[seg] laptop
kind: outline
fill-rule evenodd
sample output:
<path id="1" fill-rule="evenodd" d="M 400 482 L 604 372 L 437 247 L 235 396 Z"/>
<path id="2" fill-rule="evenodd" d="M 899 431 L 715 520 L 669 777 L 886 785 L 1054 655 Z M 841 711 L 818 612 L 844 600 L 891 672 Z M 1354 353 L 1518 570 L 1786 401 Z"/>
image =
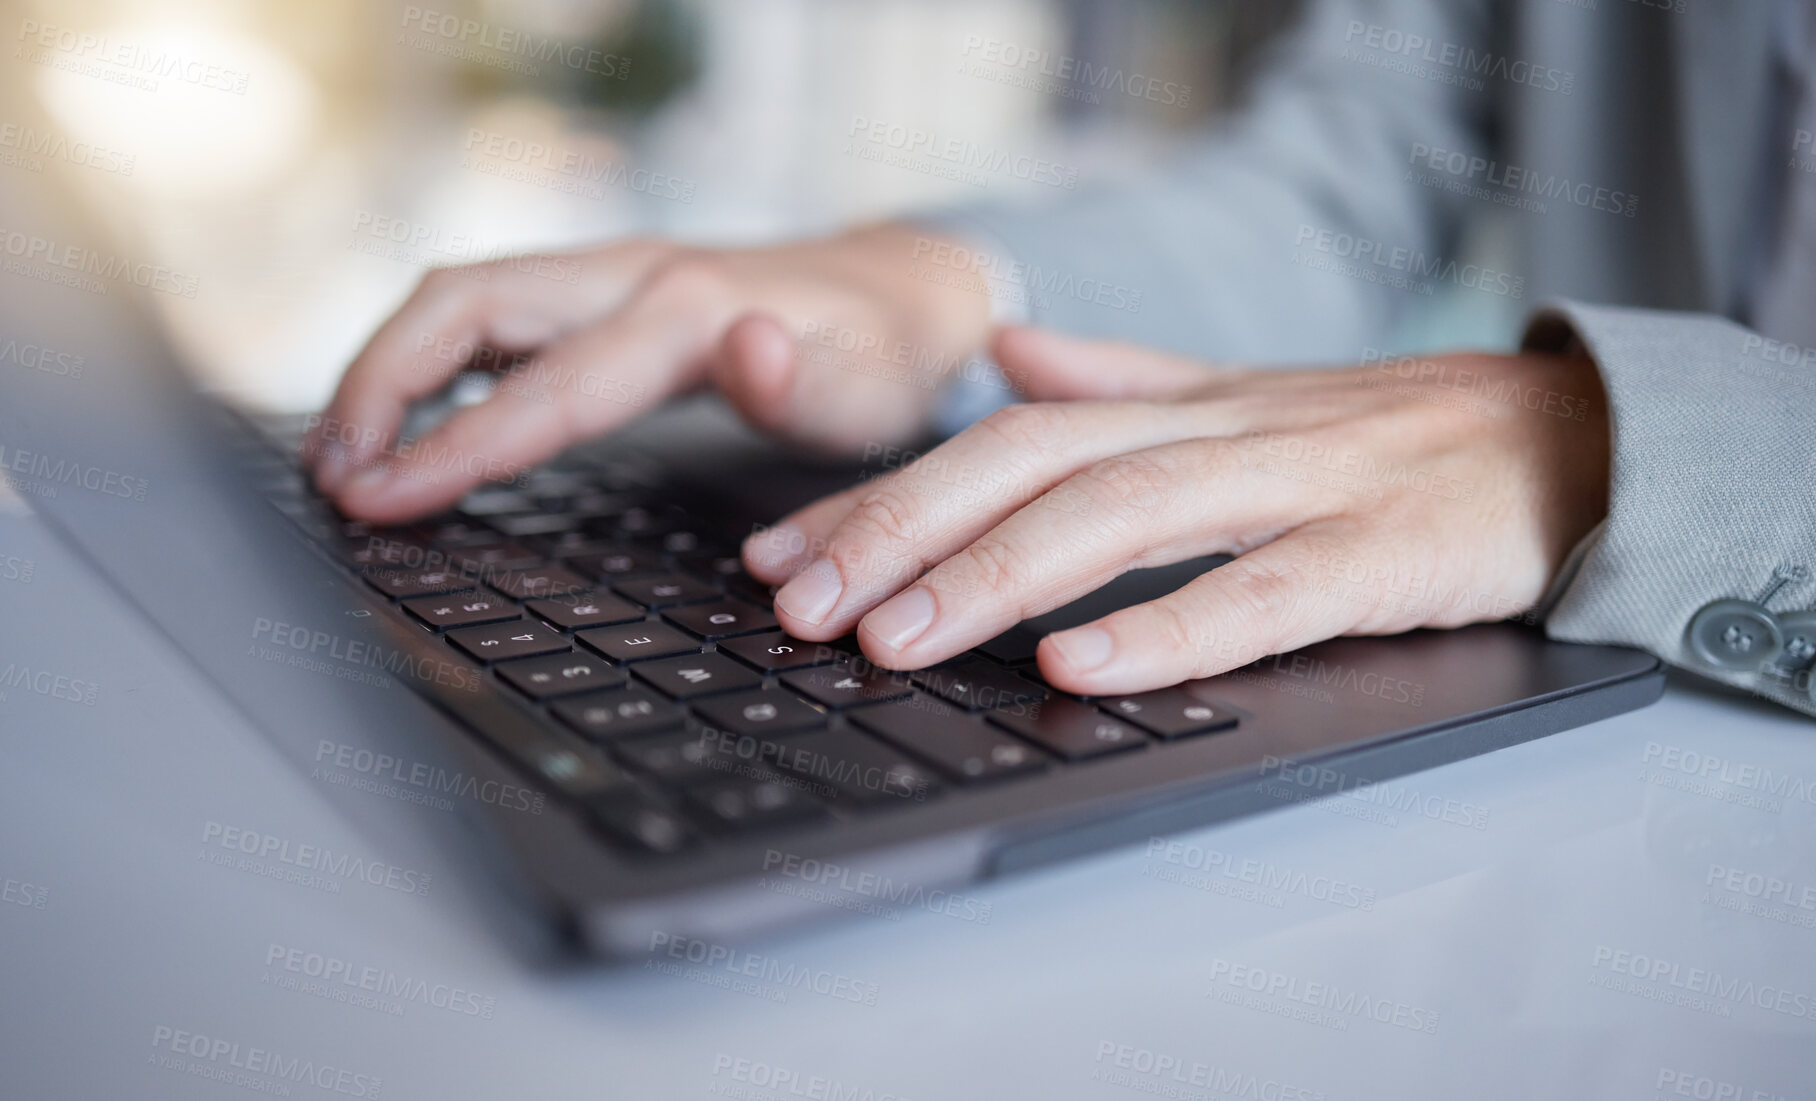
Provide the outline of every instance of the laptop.
<path id="1" fill-rule="evenodd" d="M 251 418 L 194 389 L 144 310 L 126 265 L 74 287 L 51 256 L 110 255 L 46 179 L 0 196 L 0 227 L 45 246 L 0 274 L 0 340 L 79 354 L 83 371 L 9 370 L 0 407 L 0 472 L 60 540 L 67 569 L 86 571 L 157 627 L 247 722 L 358 818 L 380 804 L 388 816 L 361 827 L 388 834 L 402 817 L 435 834 L 540 956 L 634 960 L 675 944 L 729 945 L 819 920 L 963 902 L 965 885 L 1206 824 L 1348 792 L 1393 805 L 1398 777 L 1644 706 L 1663 690 L 1660 663 L 1631 649 L 1552 643 L 1530 626 L 1502 623 L 1389 638 L 1339 639 L 1176 688 L 1112 699 L 1077 699 L 1041 683 L 1032 655 L 1040 634 L 1176 588 L 1216 561 L 1139 571 L 936 668 L 903 674 L 873 667 L 851 641 L 809 644 L 778 632 L 766 589 L 741 571 L 735 548 L 754 527 L 872 470 L 806 461 L 765 445 L 708 398 L 681 403 L 508 483 L 479 488 L 446 514 L 390 530 L 348 521 L 314 493 L 296 463 L 303 418 Z"/>

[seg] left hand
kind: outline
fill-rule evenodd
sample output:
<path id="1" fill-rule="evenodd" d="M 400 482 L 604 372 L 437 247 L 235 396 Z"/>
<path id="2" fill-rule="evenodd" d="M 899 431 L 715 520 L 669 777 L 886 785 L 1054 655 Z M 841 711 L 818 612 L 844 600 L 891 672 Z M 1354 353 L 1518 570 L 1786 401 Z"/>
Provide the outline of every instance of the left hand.
<path id="1" fill-rule="evenodd" d="M 1381 634 L 1507 618 L 1532 609 L 1569 552 L 1606 514 L 1610 446 L 1603 392 L 1593 363 L 1583 356 L 1456 354 L 1339 370 L 1223 370 L 1131 345 L 1082 341 L 1031 328 L 1008 328 L 996 336 L 995 358 L 1032 401 L 1000 410 L 900 469 L 814 503 L 745 542 L 744 561 L 755 577 L 782 586 L 774 603 L 783 628 L 799 638 L 823 642 L 855 630 L 865 655 L 884 668 L 916 669 L 950 658 L 1025 619 L 1067 603 L 1129 570 L 1222 552 L 1236 558 L 1167 596 L 1042 639 L 1039 670 L 1054 687 L 1086 696 L 1138 692 L 1217 673 L 1341 634 Z"/>

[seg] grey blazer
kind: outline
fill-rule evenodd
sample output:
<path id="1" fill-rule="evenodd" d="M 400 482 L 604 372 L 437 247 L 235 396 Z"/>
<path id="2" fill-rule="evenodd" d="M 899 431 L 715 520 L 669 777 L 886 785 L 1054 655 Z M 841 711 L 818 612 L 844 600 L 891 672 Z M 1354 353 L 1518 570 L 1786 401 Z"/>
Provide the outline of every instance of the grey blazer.
<path id="1" fill-rule="evenodd" d="M 1809 673 L 1789 679 L 1754 668 L 1711 669 L 1690 651 L 1686 630 L 1700 607 L 1723 597 L 1752 599 L 1782 566 L 1816 567 L 1816 354 L 1768 343 L 1744 325 L 1750 278 L 1774 232 L 1787 162 L 1799 154 L 1775 59 L 1776 5 L 1766 0 L 1597 0 L 1593 9 L 1557 0 L 1319 0 L 1282 47 L 1242 110 L 1148 178 L 1071 195 L 1046 207 L 976 207 L 948 220 L 1015 258 L 993 273 L 1037 321 L 1088 334 L 1139 339 L 1210 359 L 1352 362 L 1405 341 L 1404 318 L 1427 295 L 1511 310 L 1530 347 L 1580 340 L 1600 365 L 1615 433 L 1610 516 L 1580 547 L 1546 603 L 1546 630 L 1559 639 L 1629 644 L 1814 715 Z M 1816 605 L 1816 576 L 1780 588 L 1770 606 L 1780 614 Z M 1509 260 L 1498 273 L 1460 263 L 1484 233 Z"/>

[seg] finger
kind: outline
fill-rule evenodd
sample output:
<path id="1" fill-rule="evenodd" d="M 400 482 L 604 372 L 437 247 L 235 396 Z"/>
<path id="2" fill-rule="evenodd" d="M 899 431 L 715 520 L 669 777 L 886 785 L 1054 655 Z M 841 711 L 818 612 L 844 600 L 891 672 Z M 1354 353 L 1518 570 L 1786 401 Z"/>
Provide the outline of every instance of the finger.
<path id="1" fill-rule="evenodd" d="M 629 241 L 584 259 L 577 255 L 557 258 L 581 272 L 573 282 L 546 276 L 543 265 L 522 263 L 522 257 L 429 272 L 399 310 L 378 329 L 349 367 L 315 431 L 307 439 L 304 454 L 313 464 L 319 487 L 331 493 L 351 476 L 389 446 L 410 402 L 434 392 L 477 350 L 531 351 L 620 303 L 654 264 L 672 250 L 652 241 Z"/>
<path id="2" fill-rule="evenodd" d="M 792 634 L 815 641 L 839 637 L 876 604 L 919 575 L 928 566 L 954 554 L 1010 514 L 1084 466 L 1125 451 L 1142 449 L 1193 435 L 1216 416 L 1181 404 L 1117 403 L 1054 403 L 1011 406 L 995 413 L 897 471 L 872 481 L 846 512 L 827 528 L 830 510 L 816 508 L 786 519 L 818 553 L 776 596 L 777 616 Z"/>
<path id="3" fill-rule="evenodd" d="M 1208 554 L 1237 552 L 1343 506 L 1313 485 L 1277 481 L 1244 465 L 1240 443 L 1226 439 L 1193 439 L 1109 457 L 1088 467 L 1023 508 L 870 613 L 859 623 L 857 633 L 866 655 L 885 668 L 920 668 L 950 658 L 1026 619 L 1068 603 L 1133 568 L 1168 564 Z"/>
<path id="4" fill-rule="evenodd" d="M 1316 565 L 1334 544 L 1355 555 L 1359 535 L 1353 522 L 1338 519 L 1309 524 L 1241 556 L 1164 597 L 1127 608 L 1086 625 L 1047 636 L 1036 650 L 1041 673 L 1056 689 L 1086 695 L 1125 694 L 1159 688 L 1239 667 L 1267 655 L 1288 651 L 1344 633 L 1360 623 L 1367 610 L 1355 602 L 1330 595 L 1316 583 Z"/>
<path id="5" fill-rule="evenodd" d="M 790 394 L 795 382 L 795 343 L 781 321 L 769 314 L 749 313 L 729 325 L 709 371 L 714 385 L 728 403 L 752 426 L 769 431 L 779 431 L 786 425 Z"/>
<path id="6" fill-rule="evenodd" d="M 1081 339 L 1050 330 L 1026 326 L 1006 326 L 997 330 L 992 341 L 992 356 L 1018 390 L 1033 401 L 1158 398 L 1180 395 L 1231 372 L 1135 344 Z"/>
<path id="7" fill-rule="evenodd" d="M 548 347 L 529 362 L 504 373 L 490 398 L 455 413 L 420 441 L 413 441 L 392 459 L 357 473 L 333 494 L 341 508 L 353 516 L 378 522 L 396 522 L 444 509 L 480 482 L 510 480 L 577 442 L 628 421 L 650 405 L 692 383 L 714 337 L 712 316 L 683 299 L 642 293 L 618 313 Z"/>

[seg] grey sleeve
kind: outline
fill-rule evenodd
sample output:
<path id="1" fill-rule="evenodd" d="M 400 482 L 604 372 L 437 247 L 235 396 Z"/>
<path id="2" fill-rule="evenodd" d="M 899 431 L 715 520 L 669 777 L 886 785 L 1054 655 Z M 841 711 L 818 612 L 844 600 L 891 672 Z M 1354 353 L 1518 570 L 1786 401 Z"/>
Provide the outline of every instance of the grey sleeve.
<path id="1" fill-rule="evenodd" d="M 1136 180 L 1086 189 L 1041 206 L 979 205 L 922 218 L 963 239 L 1000 242 L 1005 255 L 957 257 L 989 277 L 993 295 L 1024 303 L 1031 320 L 1084 335 L 1131 338 L 1197 357 L 1278 361 L 1351 360 L 1363 344 L 1384 346 L 1413 295 L 1384 281 L 1357 249 L 1431 257 L 1451 256 L 1468 198 L 1417 184 L 1410 169 L 1414 147 L 1480 154 L 1487 150 L 1495 87 L 1471 87 L 1460 70 L 1430 60 L 1495 42 L 1490 0 L 1318 0 L 1277 51 L 1250 94 L 1250 104 L 1159 169 Z M 1348 257 L 1350 271 L 1329 270 Z"/>
<path id="2" fill-rule="evenodd" d="M 1598 365 L 1607 395 L 1613 444 L 1609 516 L 1572 555 L 1573 571 L 1558 580 L 1544 621 L 1549 635 L 1567 641 L 1618 643 L 1645 649 L 1672 663 L 1813 715 L 1811 656 L 1805 651 L 1816 642 L 1816 615 L 1799 621 L 1796 613 L 1816 606 L 1816 579 L 1788 582 L 1768 603 L 1787 646 L 1774 660 L 1764 639 L 1723 668 L 1710 664 L 1692 645 L 1689 628 L 1700 610 L 1720 599 L 1752 601 L 1779 571 L 1816 570 L 1816 452 L 1803 447 L 1816 397 L 1816 354 L 1771 341 L 1731 321 L 1708 315 L 1562 303 L 1536 314 L 1525 337 L 1526 348 L 1558 352 L 1577 340 Z"/>

